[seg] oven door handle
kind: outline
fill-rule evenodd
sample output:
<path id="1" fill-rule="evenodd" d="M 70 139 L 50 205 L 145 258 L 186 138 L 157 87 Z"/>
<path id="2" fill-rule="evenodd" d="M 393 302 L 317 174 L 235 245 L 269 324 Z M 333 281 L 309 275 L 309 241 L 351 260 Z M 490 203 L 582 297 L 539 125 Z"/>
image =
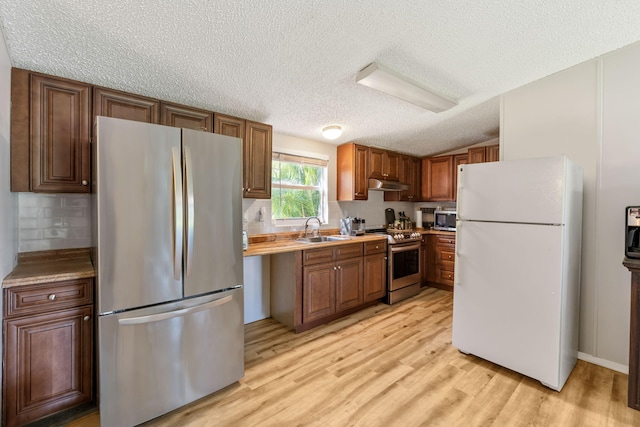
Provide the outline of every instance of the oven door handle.
<path id="1" fill-rule="evenodd" d="M 390 250 L 391 253 L 402 252 L 414 250 L 418 249 L 419 250 L 421 245 L 419 241 L 415 243 L 403 244 L 397 244 L 391 245 L 389 246 Z"/>

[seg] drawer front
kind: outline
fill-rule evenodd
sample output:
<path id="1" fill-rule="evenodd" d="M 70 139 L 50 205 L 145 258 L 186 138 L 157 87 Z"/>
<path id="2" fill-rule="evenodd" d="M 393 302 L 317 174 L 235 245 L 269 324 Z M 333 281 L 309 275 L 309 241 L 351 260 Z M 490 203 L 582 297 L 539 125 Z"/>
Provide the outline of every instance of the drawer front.
<path id="1" fill-rule="evenodd" d="M 364 243 L 364 255 L 369 255 L 379 253 L 383 253 L 387 251 L 387 242 L 382 240 L 379 241 L 371 242 Z"/>
<path id="2" fill-rule="evenodd" d="M 309 265 L 323 263 L 329 263 L 333 261 L 333 247 L 329 247 L 325 248 L 322 248 L 306 250 L 303 251 L 303 265 Z"/>
<path id="3" fill-rule="evenodd" d="M 437 267 L 436 268 L 436 279 L 438 283 L 446 284 L 449 285 L 453 285 L 454 281 L 454 272 L 452 271 L 444 270 L 439 266 Z"/>
<path id="4" fill-rule="evenodd" d="M 453 263 L 455 260 L 455 253 L 453 249 L 445 248 L 440 248 L 436 250 L 436 261 L 439 262 L 449 262 Z"/>
<path id="5" fill-rule="evenodd" d="M 356 257 L 361 257 L 363 253 L 363 247 L 362 243 L 358 243 L 354 244 L 346 244 L 334 247 L 336 258 L 338 260 Z"/>
<path id="6" fill-rule="evenodd" d="M 436 240 L 436 244 L 439 245 L 455 245 L 455 236 L 450 236 L 452 237 L 446 236 L 438 235 Z"/>
<path id="7" fill-rule="evenodd" d="M 64 308 L 74 307 L 93 303 L 93 278 L 89 278 L 42 284 L 19 286 L 5 289 L 5 315 L 7 318 L 30 314 L 35 314 L 43 312 L 48 312 Z"/>

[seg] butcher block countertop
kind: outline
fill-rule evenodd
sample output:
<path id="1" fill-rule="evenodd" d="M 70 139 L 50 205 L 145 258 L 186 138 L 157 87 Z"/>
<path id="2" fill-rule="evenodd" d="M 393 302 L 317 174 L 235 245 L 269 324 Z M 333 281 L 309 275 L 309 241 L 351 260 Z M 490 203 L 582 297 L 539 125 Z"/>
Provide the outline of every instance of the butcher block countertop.
<path id="1" fill-rule="evenodd" d="M 2 287 L 5 288 L 19 286 L 63 281 L 84 278 L 90 278 L 95 277 L 95 272 L 90 256 L 90 249 L 86 248 L 71 249 L 29 252 L 18 253 L 18 263 L 14 269 L 2 282 Z"/>
<path id="2" fill-rule="evenodd" d="M 247 250 L 243 252 L 244 257 L 267 255 L 297 251 L 322 247 L 334 246 L 352 243 L 359 243 L 378 240 L 387 240 L 386 235 L 380 234 L 366 234 L 362 236 L 353 236 L 346 240 L 332 241 L 313 243 L 300 242 L 295 240 L 298 236 L 298 232 L 292 233 L 278 233 L 249 236 L 249 245 Z M 455 235 L 455 232 L 424 229 L 415 229 L 422 234 L 432 234 Z M 337 235 L 337 229 L 332 230 L 322 230 L 322 235 Z"/>

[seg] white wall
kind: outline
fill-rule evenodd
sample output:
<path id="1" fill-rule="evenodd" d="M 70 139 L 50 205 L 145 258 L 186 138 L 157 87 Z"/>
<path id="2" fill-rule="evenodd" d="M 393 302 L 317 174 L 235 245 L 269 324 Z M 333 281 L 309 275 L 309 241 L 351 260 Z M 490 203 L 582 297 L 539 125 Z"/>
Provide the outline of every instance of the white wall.
<path id="1" fill-rule="evenodd" d="M 502 97 L 501 114 L 501 155 L 504 160 L 565 154 L 584 168 L 583 235 L 579 350 L 606 365 L 623 367 L 628 364 L 629 314 L 629 290 L 630 274 L 622 267 L 624 236 L 624 205 L 640 203 L 640 172 L 635 162 L 640 156 L 638 106 L 640 91 L 640 45 L 638 44 L 576 66 L 509 92 Z"/>
<path id="2" fill-rule="evenodd" d="M 10 77 L 11 65 L 3 34 L 0 28 L 0 279 L 4 278 L 14 268 L 17 249 L 17 196 L 9 191 L 10 187 Z M 0 307 L 2 307 L 2 297 L 0 293 Z M 2 352 L 2 342 L 0 342 L 0 355 Z"/>

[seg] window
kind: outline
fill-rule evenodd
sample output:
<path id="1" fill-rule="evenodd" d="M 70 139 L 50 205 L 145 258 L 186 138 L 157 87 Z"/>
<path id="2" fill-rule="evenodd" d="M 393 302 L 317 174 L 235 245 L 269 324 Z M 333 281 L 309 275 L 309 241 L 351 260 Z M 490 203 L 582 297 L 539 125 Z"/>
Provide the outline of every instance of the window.
<path id="1" fill-rule="evenodd" d="M 327 204 L 328 200 L 327 189 L 327 160 L 318 159 L 274 152 L 272 159 L 272 215 L 277 220 L 287 220 L 287 224 L 292 224 L 301 219 L 317 216 L 323 223 L 327 223 Z"/>

